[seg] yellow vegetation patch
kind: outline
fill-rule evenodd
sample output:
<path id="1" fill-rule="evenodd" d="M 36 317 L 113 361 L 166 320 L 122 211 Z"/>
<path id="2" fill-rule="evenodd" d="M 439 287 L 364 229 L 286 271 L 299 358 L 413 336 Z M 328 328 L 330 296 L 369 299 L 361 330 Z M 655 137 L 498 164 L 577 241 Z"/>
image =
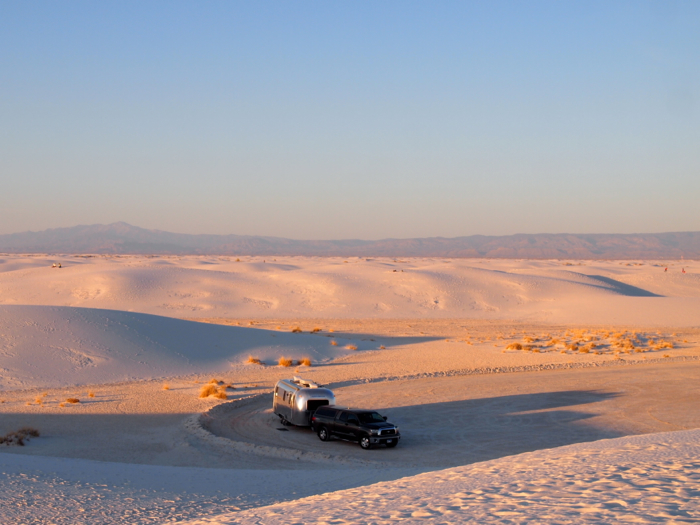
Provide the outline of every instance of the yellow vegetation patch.
<path id="1" fill-rule="evenodd" d="M 208 385 L 204 385 L 200 391 L 199 397 L 201 398 L 205 398 L 210 396 L 217 392 L 217 387 L 212 384 L 206 384 Z"/>
<path id="2" fill-rule="evenodd" d="M 280 357 L 278 361 L 278 365 L 281 366 L 286 367 L 290 367 L 293 365 L 293 361 L 290 359 L 286 357 Z"/>

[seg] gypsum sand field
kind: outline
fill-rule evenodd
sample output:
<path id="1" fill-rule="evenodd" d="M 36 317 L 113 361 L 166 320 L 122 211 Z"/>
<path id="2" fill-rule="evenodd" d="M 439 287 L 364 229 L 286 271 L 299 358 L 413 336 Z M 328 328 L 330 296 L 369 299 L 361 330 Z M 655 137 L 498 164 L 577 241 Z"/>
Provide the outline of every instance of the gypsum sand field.
<path id="1" fill-rule="evenodd" d="M 2 456 L 7 519 L 47 522 L 144 522 L 193 519 L 367 484 L 526 451 L 610 437 L 695 427 L 697 393 L 686 385 L 697 383 L 693 359 L 697 354 L 697 330 L 674 327 L 537 325 L 513 321 L 433 319 L 370 321 L 289 318 L 218 320 L 265 336 L 304 338 L 309 342 L 292 342 L 290 348 L 317 349 L 321 357 L 309 368 L 301 366 L 298 373 L 329 384 L 351 402 L 380 408 L 412 436 L 396 449 L 369 451 L 374 457 L 364 459 L 358 446 L 334 441 L 328 450 L 309 432 L 278 431 L 264 396 L 276 379 L 294 372 L 274 365 L 277 347 L 256 343 L 268 366 L 246 365 L 248 348 L 218 362 L 200 363 L 190 354 L 189 365 L 176 362 L 145 370 L 145 378 L 162 374 L 157 380 L 58 388 L 29 388 L 3 392 L 2 421 L 11 422 L 10 429 L 43 421 L 47 431 L 23 447 L 8 447 Z M 541 483 L 534 496 L 511 499 L 507 509 L 487 505 L 464 496 L 450 518 L 456 522 L 478 515 L 478 508 L 496 520 L 508 521 L 509 512 L 522 511 L 534 502 L 556 502 L 562 486 Z M 386 516 L 450 519 L 448 515 L 425 511 L 432 481 L 403 479 L 400 492 L 411 494 L 412 503 L 384 496 Z M 651 520 L 672 514 L 683 520 L 683 491 L 648 494 L 666 506 L 661 514 L 637 503 L 629 486 L 626 513 Z M 200 388 L 214 376 L 233 386 L 227 401 L 197 398 Z M 458 426 L 448 441 L 426 431 L 424 421 L 434 421 L 434 412 Z M 138 348 L 134 333 L 146 336 L 155 354 L 164 344 L 126 318 L 121 323 L 131 345 Z M 696 476 L 686 463 L 666 476 L 668 488 L 692 484 Z M 512 463 L 518 483 L 527 484 L 533 465 L 526 458 Z M 669 457 L 687 450 L 666 436 L 657 448 Z M 100 339 L 93 333 L 84 348 L 80 337 L 62 348 L 91 355 L 88 348 Z M 205 364 L 213 367 L 209 374 L 184 378 L 183 370 Z M 291 491 L 279 469 L 292 470 L 302 489 Z M 592 487 L 567 496 L 582 503 L 597 493 Z M 87 376 L 115 363 L 95 361 L 83 369 Z M 213 406 L 204 430 L 191 418 Z M 452 482 L 468 486 L 475 474 L 450 474 Z M 651 479 L 659 471 L 652 460 L 638 476 Z M 280 510 L 272 509 L 262 522 L 280 522 Z M 50 340 L 59 330 L 38 325 L 38 331 Z M 324 344 L 339 356 L 332 362 L 323 359 Z M 345 496 L 329 494 L 340 513 Z M 79 311 L 89 324 L 97 322 L 89 310 Z M 118 359 L 132 362 L 127 343 Z M 595 517 L 572 505 L 575 517 Z M 227 402 L 258 395 L 234 408 Z M 512 343 L 521 343 L 523 350 L 505 350 Z M 617 449 L 614 441 L 607 441 L 610 454 Z M 365 497 L 354 493 L 347 505 Z M 80 403 L 66 404 L 68 397 L 80 398 Z M 290 334 L 297 325 L 307 334 Z M 604 511 L 621 516 L 614 506 Z M 221 522 L 231 522 L 232 516 L 221 516 Z M 227 420 L 239 423 L 223 429 Z M 667 342 L 675 347 L 655 348 Z M 131 372 L 143 373 L 141 364 Z"/>

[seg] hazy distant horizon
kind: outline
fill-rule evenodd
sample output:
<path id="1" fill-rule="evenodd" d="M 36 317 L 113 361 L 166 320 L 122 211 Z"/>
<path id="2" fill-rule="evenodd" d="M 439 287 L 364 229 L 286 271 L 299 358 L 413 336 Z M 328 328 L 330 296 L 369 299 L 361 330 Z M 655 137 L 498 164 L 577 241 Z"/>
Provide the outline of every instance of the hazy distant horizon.
<path id="1" fill-rule="evenodd" d="M 676 232 L 651 234 L 524 234 L 505 236 L 485 236 L 479 235 L 448 238 L 442 237 L 369 240 L 352 239 L 320 240 L 298 240 L 286 238 L 238 235 L 196 235 L 146 229 L 120 222 L 107 225 L 97 225 L 0 235 L 0 253 L 140 254 L 145 255 L 218 255 L 289 256 L 430 257 L 559 259 L 564 258 L 588 259 L 681 258 L 700 258 L 700 232 Z"/>
<path id="2" fill-rule="evenodd" d="M 602 232 L 591 232 L 549 231 L 527 232 L 517 231 L 500 235 L 491 235 L 480 233 L 474 233 L 449 237 L 441 236 L 419 237 L 415 236 L 371 238 L 349 237 L 345 238 L 339 237 L 333 237 L 318 239 L 298 237 L 289 237 L 273 235 L 261 235 L 231 231 L 224 233 L 217 233 L 209 231 L 202 231 L 193 233 L 181 231 L 174 231 L 155 228 L 148 228 L 122 220 L 109 223 L 95 223 L 75 224 L 57 227 L 47 227 L 35 230 L 26 230 L 0 233 L 0 236 L 9 235 L 16 235 L 28 233 L 44 233 L 59 230 L 69 230 L 77 228 L 109 227 L 121 225 L 155 232 L 180 235 L 205 236 L 226 236 L 274 238 L 297 241 L 369 241 L 428 239 L 451 239 L 467 237 L 505 237 L 546 235 L 550 236 L 567 235 L 638 235 L 700 233 L 700 229 L 696 230 L 661 231 Z"/>

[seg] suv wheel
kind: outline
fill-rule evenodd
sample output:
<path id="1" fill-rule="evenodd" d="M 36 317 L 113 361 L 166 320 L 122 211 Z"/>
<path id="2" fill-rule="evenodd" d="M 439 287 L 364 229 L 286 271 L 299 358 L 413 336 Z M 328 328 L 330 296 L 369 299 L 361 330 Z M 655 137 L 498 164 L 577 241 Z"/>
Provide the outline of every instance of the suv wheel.
<path id="1" fill-rule="evenodd" d="M 371 445 L 369 437 L 365 437 L 367 436 L 360 438 L 360 445 L 362 449 L 366 450 L 370 449 Z"/>
<path id="2" fill-rule="evenodd" d="M 328 441 L 330 438 L 328 431 L 325 427 L 321 427 L 318 432 L 318 436 L 321 441 Z"/>

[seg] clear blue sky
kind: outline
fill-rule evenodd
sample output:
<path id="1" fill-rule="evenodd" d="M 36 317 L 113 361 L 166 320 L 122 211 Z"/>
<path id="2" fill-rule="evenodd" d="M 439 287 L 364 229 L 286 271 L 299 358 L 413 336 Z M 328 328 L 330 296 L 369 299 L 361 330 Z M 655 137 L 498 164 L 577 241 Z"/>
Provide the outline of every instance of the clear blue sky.
<path id="1" fill-rule="evenodd" d="M 177 232 L 270 235 L 303 239 L 455 236 L 475 234 L 698 231 L 700 222 L 700 1 L 546 1 L 200 2 L 148 1 L 45 2 L 0 0 L 0 233 L 119 221 Z"/>

